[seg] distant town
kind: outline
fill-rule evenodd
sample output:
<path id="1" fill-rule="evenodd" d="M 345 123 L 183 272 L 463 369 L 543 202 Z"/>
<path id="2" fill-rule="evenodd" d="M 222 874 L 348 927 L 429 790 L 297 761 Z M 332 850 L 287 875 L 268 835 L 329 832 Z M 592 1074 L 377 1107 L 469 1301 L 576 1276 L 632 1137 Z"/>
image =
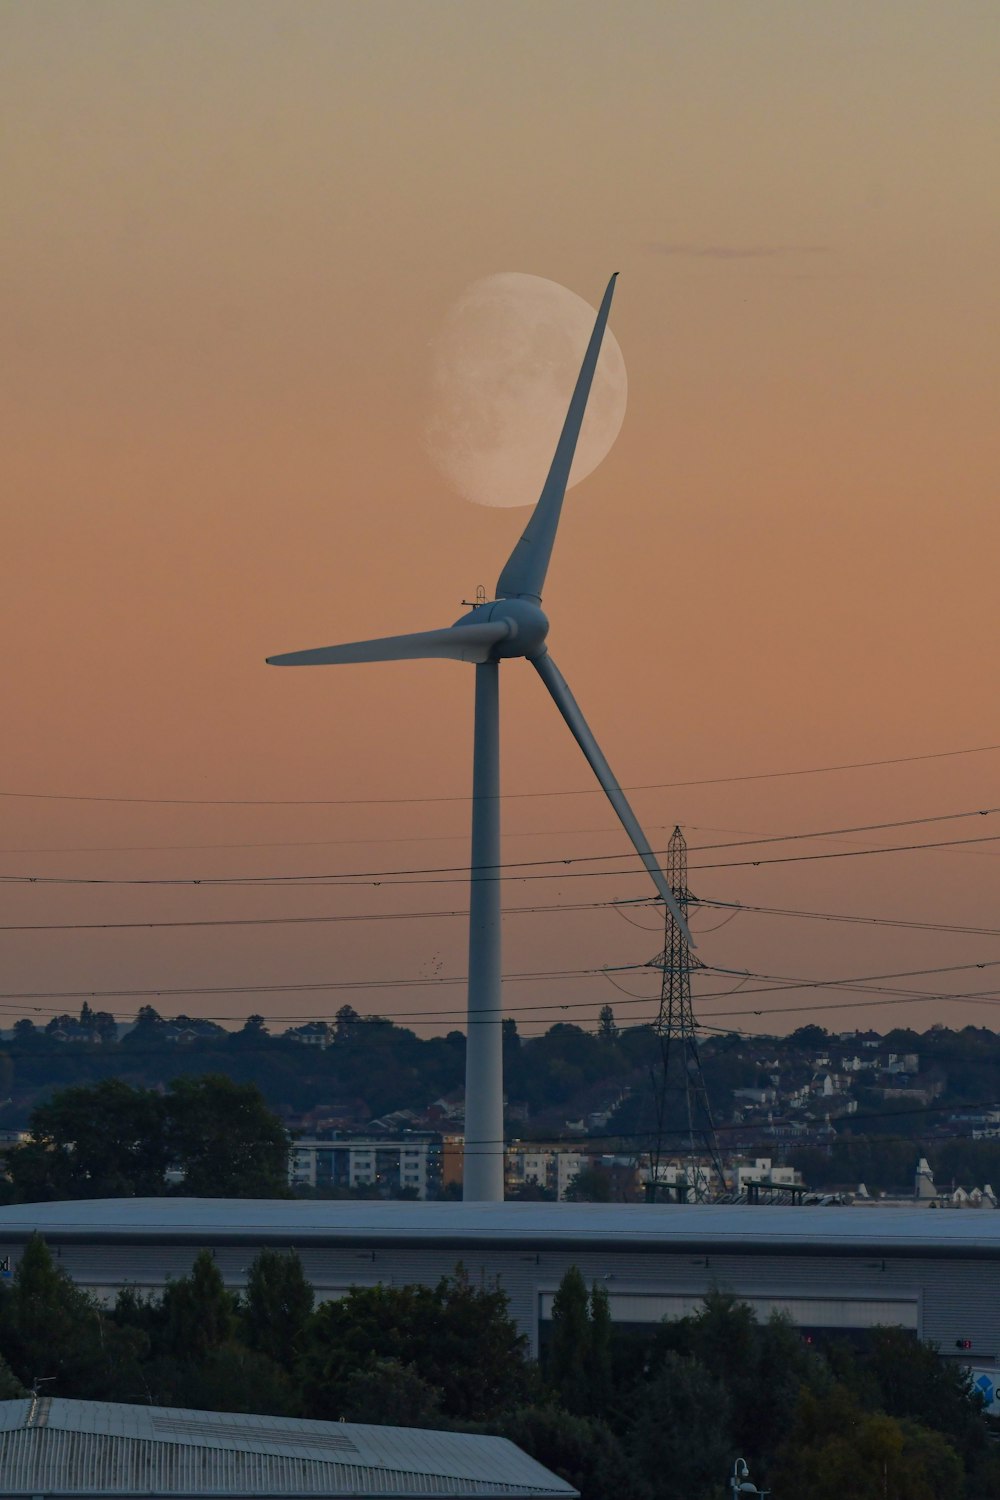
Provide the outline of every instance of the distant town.
<path id="1" fill-rule="evenodd" d="M 53 1094 L 115 1078 L 136 1089 L 164 1092 L 174 1079 L 218 1074 L 255 1087 L 290 1137 L 288 1185 L 296 1195 L 435 1199 L 461 1196 L 464 1136 L 464 1033 L 422 1038 L 405 1026 L 343 1006 L 333 1018 L 273 1029 L 255 1015 L 239 1031 L 186 1015 L 164 1017 L 147 1005 L 126 1025 L 84 1003 L 78 1015 L 57 1015 L 41 1025 L 25 1017 L 3 1034 L 0 1055 L 0 1126 L 7 1149 L 30 1138 L 34 1112 Z M 730 1201 L 917 1203 L 935 1207 L 996 1208 L 1000 1179 L 1000 1101 L 995 1097 L 1000 1035 L 985 1028 L 830 1032 L 809 1024 L 785 1036 L 714 1035 L 699 1046 Z M 504 1022 L 506 1197 L 525 1200 L 688 1201 L 701 1194 L 700 1166 L 677 1153 L 677 1121 L 654 1123 L 650 1079 L 656 1037 L 650 1026 L 619 1027 L 606 1006 L 595 1030 L 561 1022 L 540 1035 L 521 1037 L 514 1021 Z"/>

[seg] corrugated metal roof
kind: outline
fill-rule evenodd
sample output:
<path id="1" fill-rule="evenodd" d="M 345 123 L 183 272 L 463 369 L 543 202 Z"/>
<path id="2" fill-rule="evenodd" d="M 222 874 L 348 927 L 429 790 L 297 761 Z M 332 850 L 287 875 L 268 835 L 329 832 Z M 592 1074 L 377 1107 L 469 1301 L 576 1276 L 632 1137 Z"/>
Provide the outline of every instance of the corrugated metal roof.
<path id="1" fill-rule="evenodd" d="M 128 1495 L 337 1496 L 531 1496 L 572 1498 L 578 1493 L 505 1439 L 457 1433 L 44 1398 L 0 1402 L 0 1491 L 4 1494 Z"/>
<path id="2" fill-rule="evenodd" d="M 776 1207 L 768 1206 L 503 1203 L 499 1204 L 401 1202 L 122 1198 L 0 1207 L 0 1242 L 22 1239 L 35 1229 L 51 1239 L 150 1240 L 201 1243 L 377 1244 L 575 1246 L 658 1249 L 704 1247 L 740 1249 L 915 1252 L 1000 1255 L 1000 1213 L 988 1210 L 945 1210 L 863 1207 Z"/>

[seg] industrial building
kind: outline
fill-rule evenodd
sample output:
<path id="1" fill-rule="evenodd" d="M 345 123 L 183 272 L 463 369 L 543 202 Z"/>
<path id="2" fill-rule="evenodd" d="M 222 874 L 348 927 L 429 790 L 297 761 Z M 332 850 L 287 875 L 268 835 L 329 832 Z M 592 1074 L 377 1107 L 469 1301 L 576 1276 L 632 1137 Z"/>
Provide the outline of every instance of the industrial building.
<path id="1" fill-rule="evenodd" d="M 254 1255 L 264 1246 L 295 1248 L 320 1299 L 336 1298 L 353 1286 L 435 1282 L 461 1262 L 472 1277 L 498 1281 L 509 1297 L 512 1314 L 536 1351 L 544 1341 L 554 1293 L 567 1268 L 577 1264 L 586 1279 L 607 1286 L 613 1319 L 636 1327 L 687 1314 L 713 1287 L 735 1293 L 763 1315 L 782 1310 L 806 1333 L 861 1337 L 875 1325 L 896 1324 L 938 1344 L 943 1354 L 982 1370 L 996 1369 L 1000 1360 L 1000 1215 L 979 1211 L 834 1206 L 788 1207 L 734 1205 L 396 1202 L 184 1199 L 168 1198 L 64 1202 L 0 1207 L 0 1261 L 14 1266 L 27 1237 L 38 1230 L 75 1282 L 108 1299 L 124 1284 L 152 1292 L 188 1272 L 199 1249 L 210 1247 L 227 1286 L 241 1288 Z"/>
<path id="2" fill-rule="evenodd" d="M 511 1500 L 548 1497 L 572 1500 L 578 1492 L 503 1438 L 415 1429 L 37 1397 L 0 1402 L 0 1492 L 5 1496 L 87 1496 L 91 1498 L 153 1495 L 180 1500 L 204 1496 L 287 1498 L 320 1495 L 332 1500 L 364 1495 L 369 1500 L 442 1497 L 504 1496 Z"/>

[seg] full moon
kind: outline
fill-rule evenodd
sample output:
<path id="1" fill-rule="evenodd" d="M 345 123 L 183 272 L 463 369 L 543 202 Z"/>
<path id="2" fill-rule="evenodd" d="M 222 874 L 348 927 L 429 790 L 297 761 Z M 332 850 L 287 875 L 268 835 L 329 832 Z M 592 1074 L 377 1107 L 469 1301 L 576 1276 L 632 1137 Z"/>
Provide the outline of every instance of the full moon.
<path id="1" fill-rule="evenodd" d="M 452 487 L 467 500 L 493 507 L 525 506 L 536 502 L 550 464 L 597 312 L 582 298 L 555 281 L 507 271 L 472 283 L 452 306 L 431 346 L 430 407 L 424 430 L 427 452 Z M 609 327 L 605 334 L 569 483 L 574 486 L 592 472 L 610 451 L 623 422 L 627 400 L 627 375 L 620 347 Z"/>

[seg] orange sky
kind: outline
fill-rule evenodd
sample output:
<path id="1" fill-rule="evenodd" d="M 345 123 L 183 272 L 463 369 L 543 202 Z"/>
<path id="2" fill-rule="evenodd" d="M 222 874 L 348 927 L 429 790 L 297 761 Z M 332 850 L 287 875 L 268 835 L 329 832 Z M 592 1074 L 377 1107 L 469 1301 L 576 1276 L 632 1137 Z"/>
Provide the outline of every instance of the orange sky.
<path id="1" fill-rule="evenodd" d="M 553 278 L 596 303 L 611 270 L 622 271 L 612 321 L 629 369 L 629 409 L 616 449 L 568 499 L 546 595 L 552 649 L 624 786 L 645 786 L 1000 743 L 995 703 L 1000 14 L 992 3 L 587 3 L 358 3 L 8 0 L 0 6 L 5 288 L 3 678 L 6 717 L 0 790 L 156 799 L 460 798 L 470 787 L 472 672 L 445 662 L 284 674 L 262 665 L 272 652 L 448 623 L 480 581 L 490 589 L 527 513 L 476 508 L 449 493 L 421 447 L 429 343 L 454 299 L 472 279 L 510 269 Z M 287 994 L 282 985 L 464 974 L 461 917 L 356 924 L 2 933 L 3 993 L 120 989 L 124 1015 L 141 989 L 275 984 L 279 994 L 164 998 L 166 1013 L 327 1015 L 345 1000 L 438 1028 L 463 1007 L 461 986 Z M 164 806 L 3 798 L 2 873 L 74 876 L 255 876 L 459 865 L 466 859 L 467 803 L 286 807 Z M 1000 752 L 871 770 L 635 794 L 655 848 L 680 820 L 692 845 L 1000 807 Z M 777 906 L 999 928 L 1000 845 L 705 873 L 691 881 L 699 895 Z M 534 674 L 516 661 L 503 670 L 506 791 L 587 790 L 581 797 L 513 798 L 505 805 L 508 860 L 616 853 L 625 843 Z M 323 890 L 6 886 L 2 925 L 413 912 L 462 908 L 460 884 Z M 1000 960 L 1000 940 L 746 915 L 703 940 L 700 957 L 718 967 L 825 979 Z M 659 944 L 610 911 L 511 915 L 506 922 L 508 971 L 554 971 L 643 962 Z M 651 1014 L 598 978 L 511 983 L 506 1002 L 527 1031 L 613 1003 L 625 1020 Z M 1000 999 L 761 1016 L 751 1026 L 996 1023 Z M 644 877 L 510 881 L 510 906 L 646 895 Z M 793 845 L 797 853 L 1000 832 L 999 816 Z M 910 981 L 919 989 L 999 993 L 987 968 Z M 719 1025 L 754 1004 L 743 996 L 701 1002 Z M 852 997 L 804 992 L 756 1003 L 842 1006 Z M 638 994 L 654 994 L 650 976 L 624 976 Z M 701 975 L 706 996 L 736 981 Z"/>

